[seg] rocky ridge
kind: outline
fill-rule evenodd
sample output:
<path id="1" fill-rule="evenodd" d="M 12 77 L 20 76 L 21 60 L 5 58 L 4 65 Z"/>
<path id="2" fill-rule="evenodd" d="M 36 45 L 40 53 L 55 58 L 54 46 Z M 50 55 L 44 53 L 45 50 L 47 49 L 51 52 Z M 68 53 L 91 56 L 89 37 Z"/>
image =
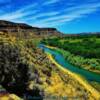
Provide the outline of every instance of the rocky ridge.
<path id="1" fill-rule="evenodd" d="M 3 32 L 11 35 L 14 36 L 21 38 L 31 38 L 40 36 L 41 37 L 54 36 L 58 36 L 62 34 L 63 33 L 59 32 L 56 28 L 43 28 L 33 27 L 29 25 L 22 23 L 16 23 L 8 21 L 2 20 L 0 20 L 0 32 Z"/>

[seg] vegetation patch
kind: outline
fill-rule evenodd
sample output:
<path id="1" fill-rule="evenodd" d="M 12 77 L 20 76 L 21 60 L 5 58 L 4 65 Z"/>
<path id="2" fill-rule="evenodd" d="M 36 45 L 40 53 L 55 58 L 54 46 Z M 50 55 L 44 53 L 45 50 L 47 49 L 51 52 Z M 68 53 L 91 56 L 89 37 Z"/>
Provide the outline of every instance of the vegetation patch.
<path id="1" fill-rule="evenodd" d="M 42 50 L 37 48 L 34 46 L 34 42 L 31 42 L 31 40 L 27 41 L 23 39 L 16 39 L 15 37 L 3 35 L 0 35 L 0 87 L 0 91 L 2 90 L 7 92 L 8 93 L 1 97 L 0 96 L 0 100 L 3 98 L 8 98 L 9 96 L 10 95 L 14 100 L 18 100 L 16 98 L 18 97 L 14 96 L 16 95 L 24 99 L 30 100 L 31 97 L 33 99 L 31 100 L 36 100 L 36 96 L 37 97 L 41 100 L 43 99 L 46 100 L 49 98 L 47 97 L 58 97 L 62 96 L 67 97 L 71 96 L 74 97 L 78 97 L 79 99 L 80 100 L 84 100 L 85 97 L 87 100 L 91 100 L 95 98 L 96 97 L 93 97 L 89 91 L 88 91 L 76 80 L 68 74 L 68 75 L 57 68 L 55 64 L 49 60 L 47 56 Z M 11 95 L 12 94 L 16 94 L 14 95 Z"/>
<path id="2" fill-rule="evenodd" d="M 42 40 L 42 44 L 43 42 L 44 44 L 52 46 L 57 47 L 59 52 L 62 53 L 66 60 L 73 64 L 74 65 L 81 68 L 91 71 L 95 72 L 100 73 L 100 41 L 99 43 L 100 38 L 99 36 L 93 35 L 93 36 L 91 35 L 89 36 L 81 36 L 65 37 L 61 38 L 59 37 L 46 39 Z"/>

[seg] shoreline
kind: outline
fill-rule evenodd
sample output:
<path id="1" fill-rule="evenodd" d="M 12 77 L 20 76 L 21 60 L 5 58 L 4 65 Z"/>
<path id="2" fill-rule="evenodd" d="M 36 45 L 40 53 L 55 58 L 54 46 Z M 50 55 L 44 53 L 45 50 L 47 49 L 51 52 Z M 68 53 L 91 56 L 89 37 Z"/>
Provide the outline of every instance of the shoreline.
<path id="1" fill-rule="evenodd" d="M 100 71 L 94 70 L 94 71 L 89 69 L 83 68 L 78 67 L 78 68 L 86 70 L 97 74 L 100 74 Z M 45 44 L 46 47 L 56 51 L 57 49 L 62 50 L 64 50 L 59 48 L 46 45 Z M 59 52 L 59 53 L 63 54 L 60 52 Z M 70 63 L 70 64 L 74 65 L 71 63 Z M 58 51 L 57 50 L 57 52 L 58 52 Z"/>
<path id="2" fill-rule="evenodd" d="M 100 93 L 87 82 L 86 80 L 82 79 L 82 77 L 64 68 L 59 64 L 57 63 L 51 54 L 47 53 L 48 58 L 60 69 L 66 73 L 70 75 L 75 79 L 82 85 L 86 88 L 85 89 L 89 91 L 93 96 L 94 98 L 95 96 L 96 100 L 99 100 L 100 98 Z"/>

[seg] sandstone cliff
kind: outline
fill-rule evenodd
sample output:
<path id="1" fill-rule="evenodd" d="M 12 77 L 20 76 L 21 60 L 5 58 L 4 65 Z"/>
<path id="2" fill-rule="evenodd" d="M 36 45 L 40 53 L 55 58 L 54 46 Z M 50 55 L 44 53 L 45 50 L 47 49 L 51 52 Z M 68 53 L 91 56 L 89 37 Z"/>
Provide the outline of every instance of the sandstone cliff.
<path id="1" fill-rule="evenodd" d="M 38 36 L 44 37 L 47 36 L 53 36 L 51 35 L 56 36 L 54 35 L 59 36 L 61 33 L 59 31 L 58 32 L 56 28 L 41 28 L 33 27 L 29 25 L 22 23 L 17 23 L 1 20 L 0 21 L 0 32 L 3 32 L 17 37 L 24 38 L 30 38 Z"/>

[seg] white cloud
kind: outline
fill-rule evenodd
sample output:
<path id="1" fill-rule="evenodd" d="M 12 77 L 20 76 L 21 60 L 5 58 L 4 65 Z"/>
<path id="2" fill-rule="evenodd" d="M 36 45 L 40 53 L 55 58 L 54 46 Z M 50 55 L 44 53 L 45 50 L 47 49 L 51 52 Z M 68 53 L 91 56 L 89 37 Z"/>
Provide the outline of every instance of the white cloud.
<path id="1" fill-rule="evenodd" d="M 29 11 L 28 13 L 29 9 L 34 9 L 32 8 L 36 7 L 37 4 L 33 4 L 31 5 L 25 6 L 25 7 L 18 10 L 14 12 L 7 13 L 3 15 L 0 16 L 0 19 L 7 20 L 13 20 L 19 18 L 21 18 L 29 14 L 30 14 L 30 13 Z M 33 10 L 31 13 L 32 15 L 33 14 L 37 12 L 37 10 Z"/>
<path id="2" fill-rule="evenodd" d="M 28 18 L 23 19 L 25 20 L 36 20 L 41 17 L 51 17 L 52 15 L 52 17 L 60 13 L 56 11 L 52 11 L 54 12 L 41 13 L 38 14 L 33 16 L 32 14 L 32 17 Z"/>
<path id="3" fill-rule="evenodd" d="M 90 3 L 78 5 L 71 7 L 65 7 L 67 8 L 63 10 L 59 10 L 47 12 L 42 13 L 40 8 L 42 6 L 40 6 L 36 3 L 29 5 L 22 8 L 14 12 L 12 12 L 2 15 L 0 14 L 1 15 L 0 18 L 1 19 L 14 21 L 21 22 L 26 22 L 30 21 L 35 23 L 32 23 L 37 26 L 37 25 L 40 26 L 52 26 L 61 25 L 67 22 L 75 20 L 83 17 L 86 16 L 86 15 L 96 11 L 100 8 L 100 3 Z M 46 4 L 46 5 L 54 3 L 59 2 L 59 0 L 50 0 L 43 3 Z M 41 19 L 43 18 L 40 19 L 38 18 L 43 17 L 45 18 Z M 29 17 L 25 17 L 29 15 L 30 15 Z"/>
<path id="4" fill-rule="evenodd" d="M 46 3 L 45 1 L 43 5 L 47 5 L 59 2 L 59 0 L 47 0 Z"/>
<path id="5" fill-rule="evenodd" d="M 81 18 L 87 15 L 88 14 L 92 13 L 93 12 L 97 11 L 100 6 L 100 3 L 96 4 L 90 4 L 76 7 L 75 6 L 75 10 L 73 6 L 73 10 L 71 7 L 71 12 L 67 13 L 63 15 L 58 16 L 54 16 L 50 18 L 42 19 L 44 20 L 39 20 L 35 23 L 33 24 L 38 25 L 41 27 L 42 27 L 42 24 L 44 28 L 45 25 L 46 26 L 54 26 L 63 24 L 63 23 L 75 20 L 79 18 Z M 41 23 L 45 23 L 43 24 Z M 79 9 L 76 9 L 77 8 Z"/>
<path id="6" fill-rule="evenodd" d="M 33 3 L 35 4 L 28 5 L 16 11 L 17 12 L 25 12 L 31 10 L 29 9 L 33 9 L 39 5 L 37 3 Z"/>

